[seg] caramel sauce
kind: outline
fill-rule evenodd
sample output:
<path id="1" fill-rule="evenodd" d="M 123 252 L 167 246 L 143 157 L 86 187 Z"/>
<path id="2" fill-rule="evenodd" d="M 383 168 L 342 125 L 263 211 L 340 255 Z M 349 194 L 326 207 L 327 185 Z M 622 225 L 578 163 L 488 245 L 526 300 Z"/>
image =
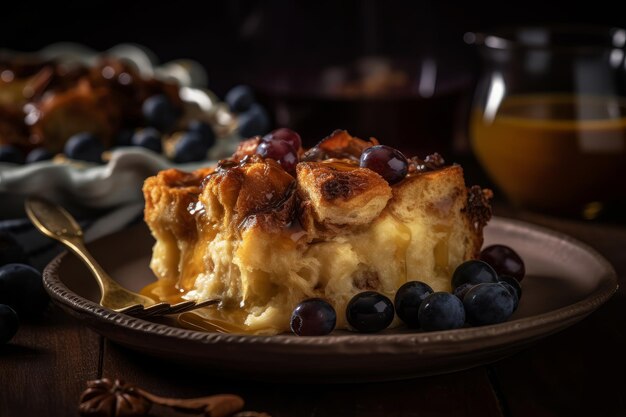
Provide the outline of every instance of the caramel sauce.
<path id="1" fill-rule="evenodd" d="M 561 213 L 573 213 L 586 205 L 603 203 L 622 198 L 626 193 L 624 178 L 626 174 L 626 101 L 619 97 L 538 93 L 526 95 L 512 95 L 505 98 L 491 117 L 479 109 L 474 110 L 471 117 L 472 145 L 476 155 L 486 172 L 514 204 Z"/>
<path id="2" fill-rule="evenodd" d="M 212 306 L 181 314 L 177 318 L 178 323 L 183 327 L 194 330 L 226 333 L 253 334 L 244 327 L 236 324 L 234 321 L 243 322 L 245 319 L 245 313 L 236 306 L 225 306 L 220 303 L 217 307 Z M 183 297 L 186 291 L 179 289 L 177 284 L 170 280 L 163 279 L 152 283 L 143 288 L 140 293 L 158 302 L 176 303 L 186 301 Z"/>
<path id="3" fill-rule="evenodd" d="M 179 303 L 177 302 L 187 301 L 182 298 L 185 292 L 178 289 L 176 282 L 166 279 L 161 279 L 144 287 L 140 292 L 141 294 L 150 298 L 158 302 Z"/>
<path id="4" fill-rule="evenodd" d="M 218 318 L 221 314 L 215 311 L 209 311 L 205 312 L 202 312 L 202 314 L 194 312 L 189 312 L 179 315 L 178 320 L 179 324 L 184 327 L 189 329 L 203 331 L 234 334 L 253 334 L 253 333 L 240 326 L 235 325 L 229 320 Z M 212 317 L 207 317 L 207 314 L 214 316 Z"/>

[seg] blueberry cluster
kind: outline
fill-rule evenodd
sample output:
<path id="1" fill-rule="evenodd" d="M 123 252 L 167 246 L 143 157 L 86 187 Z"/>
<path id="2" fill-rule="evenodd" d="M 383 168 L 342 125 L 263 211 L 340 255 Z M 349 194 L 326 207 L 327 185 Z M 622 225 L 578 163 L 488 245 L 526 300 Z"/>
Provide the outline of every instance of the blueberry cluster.
<path id="1" fill-rule="evenodd" d="M 482 251 L 479 260 L 466 261 L 457 267 L 452 276 L 453 293 L 445 292 L 435 292 L 428 284 L 418 281 L 409 281 L 397 290 L 393 304 L 389 298 L 377 292 L 369 291 L 356 294 L 347 305 L 346 318 L 351 327 L 360 332 L 372 333 L 383 330 L 389 326 L 396 315 L 410 328 L 432 331 L 456 329 L 466 325 L 477 326 L 496 324 L 508 320 L 517 307 L 522 294 L 520 283 L 525 273 L 524 263 L 515 251 L 505 245 L 492 245 Z M 304 301 L 297 306 L 292 315 L 291 322 L 292 331 L 298 335 L 324 335 L 333 331 L 336 321 L 336 313 L 332 306 L 324 300 L 317 298 Z"/>
<path id="2" fill-rule="evenodd" d="M 238 85 L 229 90 L 225 97 L 225 101 L 228 105 L 233 113 L 237 114 L 239 132 L 242 137 L 246 138 L 264 134 L 269 130 L 270 124 L 270 118 L 265 108 L 256 102 L 252 89 L 248 86 L 244 85 Z"/>
<path id="3" fill-rule="evenodd" d="M 39 317 L 48 303 L 48 297 L 44 289 L 40 272 L 26 264 L 27 258 L 20 246 L 10 234 L 0 233 L 0 345 L 4 344 L 11 340 L 18 330 L 20 320 L 27 320 Z"/>

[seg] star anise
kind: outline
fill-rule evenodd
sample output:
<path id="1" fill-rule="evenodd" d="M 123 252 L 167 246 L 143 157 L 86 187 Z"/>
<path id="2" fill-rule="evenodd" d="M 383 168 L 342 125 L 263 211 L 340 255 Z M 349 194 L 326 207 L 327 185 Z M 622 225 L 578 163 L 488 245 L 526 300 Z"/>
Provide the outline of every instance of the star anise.
<path id="1" fill-rule="evenodd" d="M 98 380 L 90 381 L 87 384 L 88 388 L 82 394 L 80 400 L 79 411 L 82 416 L 107 417 L 133 417 L 146 415 L 149 410 L 152 403 L 137 392 L 134 386 L 125 383 L 118 379 L 113 380 L 106 378 Z"/>

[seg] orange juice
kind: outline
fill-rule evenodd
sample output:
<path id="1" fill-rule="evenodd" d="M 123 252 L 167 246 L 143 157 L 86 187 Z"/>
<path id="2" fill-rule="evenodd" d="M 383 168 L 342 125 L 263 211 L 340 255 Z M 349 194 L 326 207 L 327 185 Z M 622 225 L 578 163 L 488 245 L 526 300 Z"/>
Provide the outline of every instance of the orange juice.
<path id="1" fill-rule="evenodd" d="M 512 95 L 505 98 L 496 109 L 474 110 L 471 117 L 472 146 L 477 157 L 491 178 L 515 204 L 543 210 L 575 213 L 586 207 L 601 207 L 602 203 L 619 199 L 626 195 L 626 100 L 615 97 L 607 97 L 548 94 Z"/>

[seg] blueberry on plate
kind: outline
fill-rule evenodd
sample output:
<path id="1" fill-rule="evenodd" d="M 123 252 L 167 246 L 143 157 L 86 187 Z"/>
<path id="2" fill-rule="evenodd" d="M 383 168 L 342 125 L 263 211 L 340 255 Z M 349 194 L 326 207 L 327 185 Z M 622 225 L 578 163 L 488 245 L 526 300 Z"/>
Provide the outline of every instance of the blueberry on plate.
<path id="1" fill-rule="evenodd" d="M 468 283 L 464 283 L 453 290 L 453 294 L 459 298 L 462 301 L 465 295 L 474 285 L 475 284 Z"/>
<path id="2" fill-rule="evenodd" d="M 269 129 L 270 123 L 270 119 L 266 110 L 260 105 L 254 102 L 249 109 L 238 116 L 238 126 L 239 132 L 242 137 L 247 138 L 264 134 Z"/>
<path id="3" fill-rule="evenodd" d="M 480 254 L 480 259 L 491 265 L 498 275 L 507 275 L 516 278 L 519 282 L 525 277 L 525 265 L 521 257 L 511 248 L 507 246 L 499 244 L 494 245 L 491 245 L 483 249 Z"/>
<path id="4" fill-rule="evenodd" d="M 0 304 L 5 304 L 10 306 L 17 312 L 20 317 L 32 318 L 40 315 L 48 304 L 48 296 L 44 289 L 40 272 L 30 266 L 16 263 L 12 263 L 0 267 Z"/>
<path id="5" fill-rule="evenodd" d="M 20 164 L 24 163 L 24 157 L 21 151 L 15 147 L 11 145 L 0 145 L 0 162 L 6 162 Z"/>
<path id="6" fill-rule="evenodd" d="M 142 105 L 142 112 L 145 120 L 148 125 L 156 128 L 162 132 L 166 132 L 170 131 L 174 128 L 179 117 L 178 111 L 167 96 L 162 94 L 157 94 L 146 99 Z"/>
<path id="7" fill-rule="evenodd" d="M 236 113 L 241 113 L 246 111 L 250 109 L 255 100 L 254 95 L 252 90 L 249 86 L 245 85 L 238 85 L 229 90 L 225 96 L 225 101 L 229 106 L 231 110 Z"/>
<path id="8" fill-rule="evenodd" d="M 517 279 L 511 276 L 505 275 L 500 275 L 499 278 L 499 282 L 502 284 L 506 283 L 512 287 L 518 299 L 521 299 L 522 294 L 522 290 L 521 285 Z"/>
<path id="9" fill-rule="evenodd" d="M 216 136 L 214 130 L 210 124 L 200 120 L 193 120 L 188 123 L 187 130 L 189 132 L 193 132 L 199 134 L 202 139 L 206 144 L 207 148 L 211 148 L 215 144 Z"/>
<path id="10" fill-rule="evenodd" d="M 452 287 L 455 289 L 466 282 L 474 285 L 482 283 L 498 283 L 498 275 L 490 265 L 483 261 L 477 260 L 470 260 L 465 262 L 464 262 L 457 267 L 453 273 L 452 280 Z"/>
<path id="11" fill-rule="evenodd" d="M 426 283 L 419 281 L 409 281 L 401 286 L 396 293 L 394 301 L 395 309 L 398 316 L 408 327 L 415 328 L 419 327 L 418 311 L 422 302 L 426 297 L 434 292 L 432 288 Z"/>
<path id="12" fill-rule="evenodd" d="M 349 302 L 346 309 L 346 315 L 348 323 L 355 329 L 360 332 L 368 332 L 368 333 L 381 331 L 389 326 L 393 320 L 394 316 L 394 308 L 390 299 L 380 293 L 372 291 L 367 291 L 356 294 Z"/>
<path id="13" fill-rule="evenodd" d="M 157 153 L 162 153 L 162 144 L 161 133 L 157 130 L 148 126 L 147 128 L 142 129 L 135 132 L 131 140 L 131 144 L 134 146 L 137 146 L 145 148 Z"/>
<path id="14" fill-rule="evenodd" d="M 25 263 L 27 258 L 22 247 L 9 232 L 0 232 L 0 266 L 2 266 L 11 263 Z"/>
<path id="15" fill-rule="evenodd" d="M 5 344 L 10 341 L 17 332 L 19 326 L 19 322 L 17 314 L 9 305 L 0 304 L 0 345 Z"/>
<path id="16" fill-rule="evenodd" d="M 48 150 L 44 147 L 39 147 L 30 151 L 27 155 L 26 159 L 26 163 L 33 163 L 37 162 L 46 161 L 52 159 L 54 155 Z"/>
<path id="17" fill-rule="evenodd" d="M 104 151 L 104 145 L 95 135 L 89 132 L 82 132 L 71 136 L 65 145 L 64 152 L 66 156 L 72 159 L 96 163 L 102 162 L 102 154 Z"/>
<path id="18" fill-rule="evenodd" d="M 468 322 L 474 326 L 487 325 L 501 323 L 509 319 L 515 308 L 515 297 L 505 286 L 498 283 L 483 283 L 475 286 L 468 291 L 463 300 Z"/>
<path id="19" fill-rule="evenodd" d="M 419 308 L 418 317 L 421 328 L 426 331 L 434 331 L 456 329 L 462 327 L 465 322 L 465 311 L 462 303 L 456 296 L 451 293 L 445 292 L 436 292 L 426 297 Z"/>
<path id="20" fill-rule="evenodd" d="M 326 301 L 320 298 L 312 298 L 303 301 L 297 305 L 292 314 L 290 322 L 291 331 L 300 336 L 319 336 L 329 334 L 334 330 L 336 323 L 336 313 L 333 307 Z"/>
<path id="21" fill-rule="evenodd" d="M 501 275 L 499 278 L 499 284 L 503 285 L 514 297 L 514 310 L 516 310 L 518 306 L 521 299 L 522 294 L 522 290 L 521 286 L 519 282 L 516 278 L 509 276 L 505 275 Z"/>
<path id="22" fill-rule="evenodd" d="M 206 141 L 202 138 L 200 134 L 195 132 L 185 132 L 174 146 L 174 155 L 173 160 L 177 163 L 183 163 L 199 161 L 206 159 L 209 148 Z"/>

